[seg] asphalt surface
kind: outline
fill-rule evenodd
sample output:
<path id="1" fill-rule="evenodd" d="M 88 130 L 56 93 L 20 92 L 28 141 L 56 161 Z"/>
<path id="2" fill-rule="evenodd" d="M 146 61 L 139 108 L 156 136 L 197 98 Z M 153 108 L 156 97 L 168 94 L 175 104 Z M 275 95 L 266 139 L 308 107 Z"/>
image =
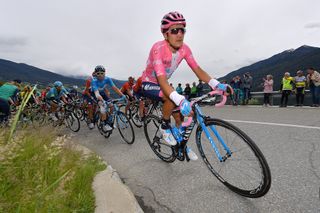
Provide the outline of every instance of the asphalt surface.
<path id="1" fill-rule="evenodd" d="M 195 162 L 183 162 L 177 161 L 171 164 L 166 163 L 157 158 L 147 143 L 142 129 L 135 128 L 136 139 L 134 145 L 129 145 L 122 141 L 118 132 L 114 132 L 109 139 L 105 139 L 96 129 L 90 131 L 84 126 L 74 137 L 78 142 L 96 152 L 117 170 L 122 178 L 135 195 L 145 212 L 269 212 L 320 212 L 320 109 L 292 108 L 235 107 L 227 106 L 219 109 L 211 107 L 204 107 L 203 112 L 210 116 L 227 120 L 234 120 L 231 122 L 248 134 L 256 143 L 264 154 L 270 167 L 272 176 L 272 185 L 268 194 L 261 198 L 251 199 L 239 196 L 228 189 L 212 175 L 201 159 Z M 189 144 L 200 158 L 193 134 L 190 139 Z M 264 123 L 250 123 L 250 121 L 257 122 L 266 122 Z"/>

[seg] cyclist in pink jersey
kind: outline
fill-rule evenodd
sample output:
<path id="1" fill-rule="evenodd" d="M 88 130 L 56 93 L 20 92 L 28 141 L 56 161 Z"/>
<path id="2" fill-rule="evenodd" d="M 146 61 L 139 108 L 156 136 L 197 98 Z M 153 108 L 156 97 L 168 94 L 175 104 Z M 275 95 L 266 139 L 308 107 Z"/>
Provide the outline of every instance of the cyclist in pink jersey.
<path id="1" fill-rule="evenodd" d="M 178 129 L 181 125 L 182 121 L 181 113 L 184 116 L 188 116 L 192 111 L 190 103 L 185 97 L 179 94 L 169 85 L 168 80 L 176 69 L 183 59 L 185 59 L 189 66 L 199 79 L 210 85 L 212 89 L 217 90 L 215 89 L 226 91 L 229 86 L 225 84 L 222 84 L 214 78 L 210 77 L 208 73 L 201 69 L 195 60 L 189 47 L 183 42 L 185 33 L 186 21 L 182 14 L 178 12 L 170 12 L 164 16 L 161 22 L 161 31 L 164 37 L 164 40 L 154 44 L 149 54 L 146 68 L 142 76 L 142 94 L 151 99 L 163 101 L 163 122 L 160 127 L 163 139 L 169 144 L 173 146 L 177 144 L 177 143 L 172 134 L 170 127 L 170 116 L 173 115 Z M 197 160 L 198 158 L 196 154 L 189 148 L 187 148 L 187 154 L 191 160 Z M 177 107 L 179 105 L 181 114 L 179 113 L 172 113 L 173 109 Z"/>

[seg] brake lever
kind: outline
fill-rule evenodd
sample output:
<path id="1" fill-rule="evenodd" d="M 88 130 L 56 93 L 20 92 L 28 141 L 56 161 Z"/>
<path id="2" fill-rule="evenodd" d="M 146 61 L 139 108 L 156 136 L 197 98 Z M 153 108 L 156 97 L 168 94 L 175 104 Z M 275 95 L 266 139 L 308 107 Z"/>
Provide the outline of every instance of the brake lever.
<path id="1" fill-rule="evenodd" d="M 220 103 L 216 104 L 214 105 L 219 108 L 220 107 L 224 106 L 227 100 L 227 96 L 223 94 L 225 93 L 224 92 L 220 90 L 214 90 L 210 92 L 209 95 L 211 96 L 218 95 L 222 96 L 222 101 Z"/>
<path id="2" fill-rule="evenodd" d="M 215 103 L 215 107 L 219 107 L 217 108 L 224 106 L 227 100 L 227 96 L 223 94 L 225 93 L 224 92 L 220 90 L 214 90 L 209 93 L 208 92 L 209 96 L 219 95 L 222 96 L 222 101 L 220 103 L 216 104 Z M 193 119 L 193 116 L 187 117 L 187 120 L 184 122 L 182 124 L 183 127 L 186 127 L 190 125 Z M 191 106 L 193 106 L 193 104 L 197 101 L 191 101 Z"/>

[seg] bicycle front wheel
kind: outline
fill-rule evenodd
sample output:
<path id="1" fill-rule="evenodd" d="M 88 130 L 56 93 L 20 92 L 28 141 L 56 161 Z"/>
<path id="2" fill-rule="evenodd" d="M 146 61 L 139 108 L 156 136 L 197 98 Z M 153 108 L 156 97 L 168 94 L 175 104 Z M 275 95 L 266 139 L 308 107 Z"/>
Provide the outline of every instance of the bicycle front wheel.
<path id="1" fill-rule="evenodd" d="M 74 132 L 78 132 L 80 129 L 80 122 L 78 117 L 72 112 L 71 112 L 67 114 L 65 118 L 66 126 L 71 130 Z"/>
<path id="2" fill-rule="evenodd" d="M 46 119 L 45 115 L 46 116 L 44 113 L 39 112 L 35 114 L 33 118 L 33 123 L 34 127 L 38 128 L 39 127 L 44 126 Z"/>
<path id="3" fill-rule="evenodd" d="M 256 198 L 264 196 L 270 188 L 271 184 L 271 173 L 266 160 L 262 153 L 255 143 L 241 130 L 228 122 L 218 119 L 209 119 L 205 121 L 206 127 L 217 149 L 220 153 L 223 159 L 219 160 L 213 146 L 201 126 L 199 125 L 196 132 L 196 142 L 204 162 L 212 173 L 220 181 L 231 190 L 245 197 Z"/>
<path id="4" fill-rule="evenodd" d="M 132 114 L 131 119 L 135 126 L 139 128 L 141 128 L 143 124 L 143 121 L 139 120 L 142 118 L 139 117 L 139 113 L 137 110 L 136 112 L 132 112 Z"/>
<path id="5" fill-rule="evenodd" d="M 127 117 L 124 113 L 119 111 L 116 116 L 117 126 L 118 129 L 120 134 L 124 141 L 128 143 L 129 144 L 133 144 L 135 139 L 135 136 L 133 128 L 131 123 Z"/>

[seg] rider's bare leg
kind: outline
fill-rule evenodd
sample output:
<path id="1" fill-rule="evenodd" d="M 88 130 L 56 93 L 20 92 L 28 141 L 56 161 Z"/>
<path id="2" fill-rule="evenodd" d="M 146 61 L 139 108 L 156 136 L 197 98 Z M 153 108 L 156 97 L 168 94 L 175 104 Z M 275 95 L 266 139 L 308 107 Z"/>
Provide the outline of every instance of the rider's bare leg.
<path id="1" fill-rule="evenodd" d="M 165 121 L 169 121 L 171 114 L 174 118 L 176 123 L 177 128 L 178 127 L 181 125 L 182 121 L 181 115 L 180 112 L 172 113 L 172 112 L 176 107 L 175 103 L 171 101 L 172 100 L 165 96 L 162 97 L 162 98 L 164 102 L 162 111 L 163 115 L 163 120 Z"/>

